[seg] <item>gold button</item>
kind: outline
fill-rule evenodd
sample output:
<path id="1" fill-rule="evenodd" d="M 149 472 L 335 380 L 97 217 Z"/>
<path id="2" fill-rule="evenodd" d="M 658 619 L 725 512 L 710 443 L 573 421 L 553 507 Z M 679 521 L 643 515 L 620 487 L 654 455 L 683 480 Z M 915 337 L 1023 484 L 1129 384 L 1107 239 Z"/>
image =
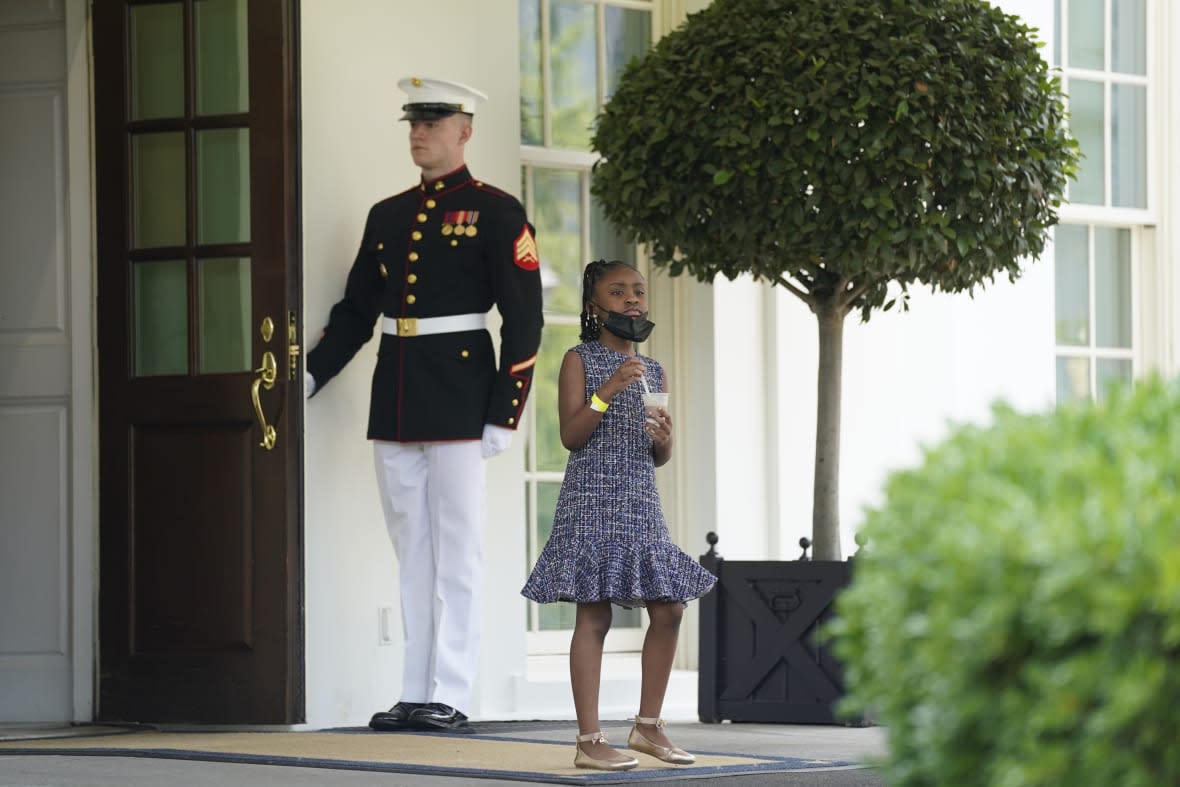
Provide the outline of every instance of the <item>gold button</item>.
<path id="1" fill-rule="evenodd" d="M 512 426 L 515 422 L 515 418 L 511 417 L 507 419 L 507 424 Z"/>
<path id="2" fill-rule="evenodd" d="M 424 224 L 429 217 L 424 213 L 418 213 L 418 224 Z"/>
<path id="3" fill-rule="evenodd" d="M 432 209 L 436 207 L 437 202 L 433 199 L 428 199 L 425 204 L 428 209 Z"/>
<path id="4" fill-rule="evenodd" d="M 516 380 L 516 387 L 519 389 L 523 388 L 523 381 L 518 380 L 517 382 Z"/>
<path id="5" fill-rule="evenodd" d="M 384 278 L 388 276 L 388 273 L 385 265 L 382 262 L 379 266 L 379 271 L 380 275 Z"/>
<path id="6" fill-rule="evenodd" d="M 410 304 L 414 304 L 416 301 L 416 296 L 412 294 L 406 296 L 406 303 Z"/>
<path id="7" fill-rule="evenodd" d="M 468 350 L 462 350 L 460 354 L 462 358 L 468 358 L 470 354 Z"/>
<path id="8" fill-rule="evenodd" d="M 384 244 L 379 242 L 376 246 L 377 250 L 383 250 L 384 246 Z"/>
<path id="9" fill-rule="evenodd" d="M 436 182 L 436 183 L 434 187 L 436 191 L 441 191 L 445 186 L 444 182 L 440 180 L 440 181 Z"/>
<path id="10" fill-rule="evenodd" d="M 409 274 L 406 279 L 409 284 L 413 284 L 417 282 L 418 277 L 414 274 Z"/>
<path id="11" fill-rule="evenodd" d="M 518 406 L 519 404 L 519 400 L 517 399 L 513 399 L 512 401 L 512 405 L 514 406 Z"/>
<path id="12" fill-rule="evenodd" d="M 477 187 L 481 187 L 484 185 L 482 181 L 474 181 L 474 185 Z"/>
<path id="13" fill-rule="evenodd" d="M 416 262 L 419 258 L 419 254 L 416 252 L 409 252 L 408 258 L 410 262 Z"/>
<path id="14" fill-rule="evenodd" d="M 454 247 L 458 245 L 458 241 L 454 239 L 453 238 L 450 242 L 450 246 Z"/>
<path id="15" fill-rule="evenodd" d="M 412 240 L 416 241 L 421 240 L 423 234 L 419 231 L 413 231 L 411 236 Z"/>

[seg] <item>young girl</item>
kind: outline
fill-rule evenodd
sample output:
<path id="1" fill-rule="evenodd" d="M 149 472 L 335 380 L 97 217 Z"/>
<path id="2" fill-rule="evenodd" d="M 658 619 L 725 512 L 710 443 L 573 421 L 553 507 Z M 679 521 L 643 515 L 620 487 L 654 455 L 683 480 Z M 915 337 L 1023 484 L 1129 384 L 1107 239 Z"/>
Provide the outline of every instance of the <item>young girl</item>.
<path id="1" fill-rule="evenodd" d="M 661 365 L 635 352 L 635 342 L 645 341 L 651 330 L 644 279 L 635 268 L 619 261 L 589 263 L 583 274 L 582 342 L 565 354 L 559 376 L 559 418 L 562 443 L 571 452 L 560 493 L 552 532 L 522 593 L 540 604 L 567 600 L 578 604 L 570 652 L 571 683 L 579 730 L 575 767 L 603 770 L 626 770 L 639 765 L 636 759 L 612 748 L 600 730 L 598 712 L 600 673 L 604 639 L 611 625 L 612 603 L 629 608 L 646 606 L 650 620 L 642 651 L 642 677 L 639 710 L 627 744 L 630 748 L 675 764 L 692 764 L 696 759 L 668 741 L 660 714 L 672 664 L 684 604 L 708 592 L 717 579 L 671 541 L 659 500 L 654 469 L 670 460 L 673 441 L 671 419 L 665 407 L 647 416 L 641 399 L 646 385 L 652 391 L 668 391 Z"/>

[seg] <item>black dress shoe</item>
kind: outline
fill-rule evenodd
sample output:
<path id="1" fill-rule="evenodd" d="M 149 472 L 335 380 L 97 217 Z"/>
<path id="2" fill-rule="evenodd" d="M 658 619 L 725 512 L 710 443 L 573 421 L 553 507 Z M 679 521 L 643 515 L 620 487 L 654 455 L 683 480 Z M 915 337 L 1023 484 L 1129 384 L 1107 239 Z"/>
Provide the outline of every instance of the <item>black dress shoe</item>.
<path id="1" fill-rule="evenodd" d="M 410 715 L 408 725 L 415 728 L 461 733 L 472 733 L 474 729 L 468 722 L 467 716 L 451 706 L 439 703 L 428 703 L 413 711 Z"/>
<path id="2" fill-rule="evenodd" d="M 411 728 L 409 722 L 410 717 L 413 712 L 423 707 L 422 703 L 399 702 L 388 711 L 378 712 L 373 715 L 369 723 L 370 728 L 379 731 L 387 731 L 402 730 Z"/>

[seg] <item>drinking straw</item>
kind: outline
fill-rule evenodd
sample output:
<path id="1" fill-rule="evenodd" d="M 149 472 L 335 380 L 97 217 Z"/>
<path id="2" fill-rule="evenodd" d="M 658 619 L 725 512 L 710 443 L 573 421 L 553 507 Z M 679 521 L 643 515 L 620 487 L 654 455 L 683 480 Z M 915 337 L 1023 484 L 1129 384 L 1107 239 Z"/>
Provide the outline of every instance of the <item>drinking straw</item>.
<path id="1" fill-rule="evenodd" d="M 647 393 L 651 393 L 651 391 L 645 375 L 640 378 L 645 392 Z M 638 354 L 638 344 L 636 344 L 635 347 L 636 354 Z"/>

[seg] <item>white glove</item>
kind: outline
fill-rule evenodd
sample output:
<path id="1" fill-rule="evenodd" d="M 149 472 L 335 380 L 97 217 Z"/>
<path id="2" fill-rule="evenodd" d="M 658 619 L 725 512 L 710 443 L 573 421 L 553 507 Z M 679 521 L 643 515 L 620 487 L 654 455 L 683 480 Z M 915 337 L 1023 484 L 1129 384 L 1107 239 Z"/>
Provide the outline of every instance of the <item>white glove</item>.
<path id="1" fill-rule="evenodd" d="M 311 374 L 305 370 L 305 374 L 304 378 L 305 382 L 305 398 L 310 398 L 316 389 L 316 383 L 315 379 Z"/>
<path id="2" fill-rule="evenodd" d="M 481 455 L 485 459 L 495 456 L 507 449 L 511 443 L 513 431 L 505 428 L 489 424 L 485 424 L 482 436 Z"/>

